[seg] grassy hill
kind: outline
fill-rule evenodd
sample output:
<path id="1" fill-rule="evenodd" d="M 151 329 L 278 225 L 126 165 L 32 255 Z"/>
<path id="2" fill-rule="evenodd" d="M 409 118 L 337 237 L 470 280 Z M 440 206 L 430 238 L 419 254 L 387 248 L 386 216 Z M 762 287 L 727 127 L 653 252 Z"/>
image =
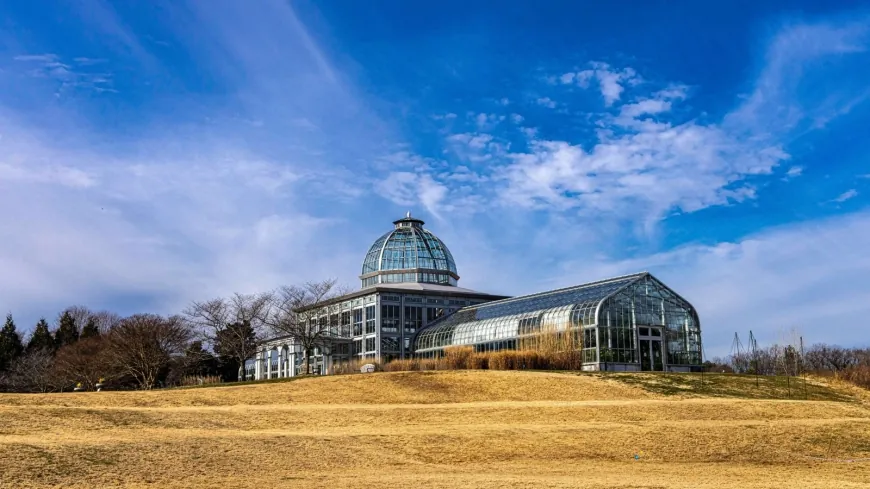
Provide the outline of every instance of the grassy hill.
<path id="1" fill-rule="evenodd" d="M 859 487 L 870 486 L 870 405 L 865 391 L 819 381 L 793 386 L 777 380 L 728 375 L 617 375 L 492 371 L 390 373 L 312 378 L 252 385 L 145 392 L 115 392 L 39 395 L 0 395 L 0 487 L 305 487 L 592 487 L 596 488 Z"/>

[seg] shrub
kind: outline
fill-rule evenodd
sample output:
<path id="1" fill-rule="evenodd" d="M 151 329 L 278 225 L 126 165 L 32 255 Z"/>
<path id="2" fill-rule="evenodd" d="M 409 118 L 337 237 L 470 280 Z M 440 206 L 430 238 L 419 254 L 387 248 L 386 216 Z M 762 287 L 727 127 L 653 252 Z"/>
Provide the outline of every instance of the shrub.
<path id="1" fill-rule="evenodd" d="M 840 379 L 847 381 L 863 388 L 870 389 L 870 365 L 858 365 L 856 366 L 848 367 L 838 372 L 835 372 L 835 376 Z"/>

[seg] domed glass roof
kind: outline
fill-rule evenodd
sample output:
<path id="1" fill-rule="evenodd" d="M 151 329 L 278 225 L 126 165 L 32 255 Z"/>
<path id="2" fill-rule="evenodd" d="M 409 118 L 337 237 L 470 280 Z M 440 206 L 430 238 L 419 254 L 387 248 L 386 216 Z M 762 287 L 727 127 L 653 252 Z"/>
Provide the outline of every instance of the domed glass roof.
<path id="1" fill-rule="evenodd" d="M 446 245 L 435 235 L 422 227 L 424 222 L 413 217 L 408 213 L 406 217 L 394 222 L 394 229 L 378 238 L 370 248 L 363 263 L 361 278 L 363 287 L 386 283 L 415 282 L 448 285 L 456 285 L 459 278 L 454 260 Z"/>

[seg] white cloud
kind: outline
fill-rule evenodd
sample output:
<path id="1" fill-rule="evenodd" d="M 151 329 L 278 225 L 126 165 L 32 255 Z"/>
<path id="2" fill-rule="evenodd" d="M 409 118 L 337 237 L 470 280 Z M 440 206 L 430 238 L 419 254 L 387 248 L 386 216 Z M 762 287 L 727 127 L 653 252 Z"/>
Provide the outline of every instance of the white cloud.
<path id="1" fill-rule="evenodd" d="M 515 124 L 519 124 L 523 122 L 524 121 L 524 117 L 522 115 L 514 113 L 515 114 L 511 114 L 511 121 L 515 123 Z"/>
<path id="2" fill-rule="evenodd" d="M 674 209 L 689 212 L 716 205 L 753 198 L 754 190 L 748 179 L 755 175 L 767 174 L 788 156 L 777 143 L 736 136 L 713 124 L 706 125 L 693 121 L 677 124 L 649 121 L 640 123 L 636 117 L 661 115 L 669 111 L 671 102 L 663 99 L 645 99 L 638 102 L 622 105 L 618 117 L 603 116 L 595 122 L 604 130 L 599 133 L 599 140 L 587 150 L 583 145 L 562 141 L 532 140 L 529 152 L 508 154 L 508 163 L 499 174 L 507 185 L 501 192 L 501 199 L 511 204 L 534 208 L 573 209 L 592 215 L 609 212 L 613 217 L 630 217 L 641 220 L 649 231 L 658 220 Z"/>
<path id="3" fill-rule="evenodd" d="M 339 198 L 334 187 L 340 180 L 309 167 L 294 168 L 204 139 L 195 143 L 168 144 L 162 139 L 158 147 L 140 146 L 147 158 L 120 158 L 39 138 L 37 132 L 21 123 L 3 127 L 2 155 L 16 155 L 16 163 L 6 163 L 0 155 L 0 207 L 17 210 L 0 216 L 2 243 L 0 289 L 3 310 L 12 310 L 27 328 L 40 316 L 74 303 L 118 309 L 120 313 L 147 312 L 176 313 L 191 300 L 237 292 L 265 291 L 278 285 L 317 277 L 323 264 L 302 264 L 291 256 L 303 253 L 313 236 L 336 223 L 333 219 L 311 216 L 294 205 L 292 196 L 328 182 L 331 198 Z M 328 244 L 342 261 L 344 250 Z"/>
<path id="4" fill-rule="evenodd" d="M 575 84 L 583 88 L 588 88 L 590 80 L 594 79 L 598 81 L 601 94 L 604 99 L 605 105 L 609 107 L 615 102 L 619 100 L 624 89 L 624 84 L 635 84 L 639 83 L 640 79 L 635 71 L 631 68 L 627 68 L 617 71 L 613 70 L 609 64 L 602 62 L 591 62 L 592 69 L 584 70 L 577 72 L 565 73 L 558 78 L 564 84 Z"/>
<path id="5" fill-rule="evenodd" d="M 786 177 L 789 178 L 794 178 L 802 175 L 803 171 L 803 167 L 797 166 L 791 166 L 786 173 Z"/>
<path id="6" fill-rule="evenodd" d="M 536 100 L 536 104 L 549 108 L 555 108 L 557 107 L 557 103 L 553 100 L 548 97 L 541 97 Z"/>
<path id="7" fill-rule="evenodd" d="M 377 184 L 377 189 L 383 197 L 387 198 L 400 205 L 413 206 L 419 203 L 431 214 L 440 218 L 443 201 L 448 191 L 447 187 L 437 181 L 430 174 L 420 174 L 408 172 L 393 172 Z"/>
<path id="8" fill-rule="evenodd" d="M 478 129 L 483 130 L 491 129 L 501 122 L 507 118 L 504 115 L 481 113 L 474 115 L 474 120 L 476 124 Z"/>
<path id="9" fill-rule="evenodd" d="M 505 152 L 505 146 L 500 142 L 496 141 L 492 135 L 487 133 L 460 133 L 447 136 L 446 140 L 449 146 L 448 150 L 460 160 L 475 163 L 480 163 L 492 160 Z"/>
<path id="10" fill-rule="evenodd" d="M 858 191 L 854 189 L 851 189 L 846 191 L 841 194 L 836 198 L 832 200 L 833 202 L 842 203 L 851 199 L 859 195 Z"/>
<path id="11" fill-rule="evenodd" d="M 646 99 L 635 103 L 622 105 L 620 112 L 621 116 L 628 118 L 635 118 L 641 115 L 653 115 L 672 110 L 671 109 L 671 104 L 668 100 L 654 99 Z"/>

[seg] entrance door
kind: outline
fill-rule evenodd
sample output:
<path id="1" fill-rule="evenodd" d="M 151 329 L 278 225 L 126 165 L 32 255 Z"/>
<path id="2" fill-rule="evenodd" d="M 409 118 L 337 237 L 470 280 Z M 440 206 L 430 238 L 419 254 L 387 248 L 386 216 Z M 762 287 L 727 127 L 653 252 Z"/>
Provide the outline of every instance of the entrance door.
<path id="1" fill-rule="evenodd" d="M 652 358 L 651 354 L 652 350 L 650 345 L 652 341 L 647 339 L 643 339 L 639 341 L 640 347 L 641 371 L 652 371 Z"/>
<path id="2" fill-rule="evenodd" d="M 661 330 L 657 328 L 641 327 L 639 330 L 639 342 L 641 366 L 641 371 L 664 371 L 663 350 Z"/>

